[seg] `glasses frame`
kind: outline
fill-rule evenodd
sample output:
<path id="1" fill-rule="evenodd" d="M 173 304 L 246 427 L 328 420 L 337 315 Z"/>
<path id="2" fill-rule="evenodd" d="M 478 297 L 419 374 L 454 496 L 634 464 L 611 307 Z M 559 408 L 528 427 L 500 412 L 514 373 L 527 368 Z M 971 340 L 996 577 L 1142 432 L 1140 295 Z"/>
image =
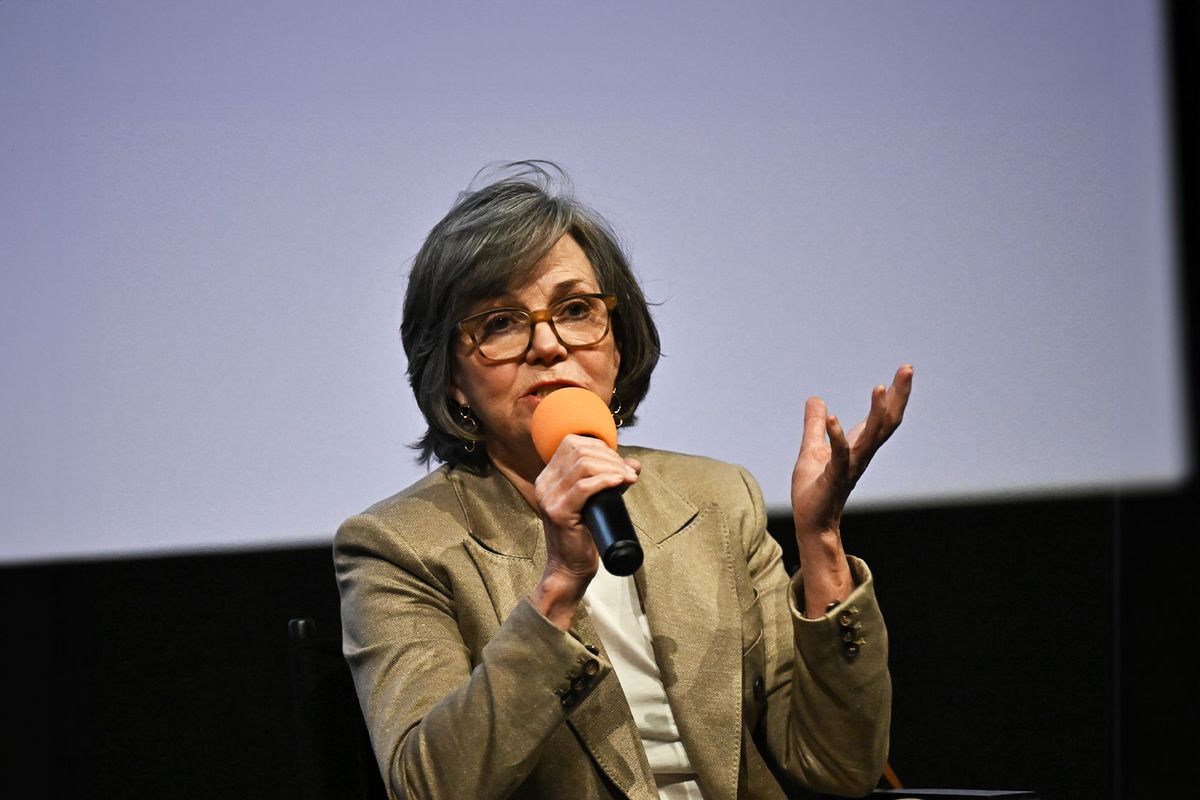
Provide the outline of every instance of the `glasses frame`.
<path id="1" fill-rule="evenodd" d="M 472 350 L 478 352 L 480 357 L 486 361 L 494 363 L 505 363 L 523 359 L 532 347 L 535 327 L 540 322 L 546 322 L 560 344 L 569 350 L 593 346 L 604 340 L 612 330 L 612 314 L 617 305 L 617 296 L 612 293 L 578 293 L 565 296 L 556 301 L 549 306 L 538 310 L 531 310 L 519 307 L 503 307 L 491 308 L 460 320 L 455 327 L 462 333 L 468 336 L 472 344 Z M 551 309 L 565 302 L 580 298 L 597 298 L 603 302 L 606 310 L 606 325 L 603 333 L 592 343 L 572 345 L 564 341 L 557 331 L 552 318 Z M 529 321 L 528 328 L 529 337 L 525 348 L 518 354 L 507 358 L 495 359 L 484 354 L 480 347 L 476 334 L 485 317 L 498 312 L 514 312 L 527 316 Z"/>

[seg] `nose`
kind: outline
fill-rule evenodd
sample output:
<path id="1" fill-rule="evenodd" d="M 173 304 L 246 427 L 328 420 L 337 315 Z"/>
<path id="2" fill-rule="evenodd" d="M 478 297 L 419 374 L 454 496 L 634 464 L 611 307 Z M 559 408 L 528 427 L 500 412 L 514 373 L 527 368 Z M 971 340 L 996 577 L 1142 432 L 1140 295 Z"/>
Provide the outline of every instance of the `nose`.
<path id="1" fill-rule="evenodd" d="M 566 358 L 568 353 L 567 348 L 560 342 L 548 320 L 543 320 L 533 324 L 530 346 L 526 353 L 527 362 L 533 364 L 545 364 L 556 363 Z"/>

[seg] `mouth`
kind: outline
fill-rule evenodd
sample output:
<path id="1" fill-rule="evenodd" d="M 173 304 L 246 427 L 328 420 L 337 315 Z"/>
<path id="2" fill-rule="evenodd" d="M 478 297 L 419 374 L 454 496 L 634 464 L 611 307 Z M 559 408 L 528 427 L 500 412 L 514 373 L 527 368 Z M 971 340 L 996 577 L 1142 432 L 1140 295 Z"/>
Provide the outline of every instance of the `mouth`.
<path id="1" fill-rule="evenodd" d="M 557 381 L 553 382 L 547 382 L 535 384 L 524 396 L 541 399 L 548 395 L 552 392 L 562 388 L 578 386 L 576 384 L 564 381 Z"/>

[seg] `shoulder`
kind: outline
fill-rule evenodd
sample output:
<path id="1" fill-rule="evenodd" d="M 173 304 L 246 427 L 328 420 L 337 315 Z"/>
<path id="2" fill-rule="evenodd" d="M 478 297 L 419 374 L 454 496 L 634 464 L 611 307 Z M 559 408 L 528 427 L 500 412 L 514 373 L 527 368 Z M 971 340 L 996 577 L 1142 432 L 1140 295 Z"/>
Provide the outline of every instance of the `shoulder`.
<path id="1" fill-rule="evenodd" d="M 761 492 L 753 476 L 742 466 L 703 456 L 648 448 L 624 446 L 620 448 L 623 455 L 635 458 L 642 464 L 643 471 L 649 471 L 677 492 L 698 506 L 714 502 L 722 505 L 744 501 L 760 502 Z"/>
<path id="2" fill-rule="evenodd" d="M 399 549 L 412 551 L 419 556 L 457 544 L 467 533 L 465 513 L 446 467 L 442 467 L 397 493 L 348 518 L 340 525 L 334 539 L 335 553 L 366 550 L 383 554 Z"/>
<path id="3" fill-rule="evenodd" d="M 361 514 L 388 519 L 407 519 L 458 506 L 457 497 L 449 477 L 450 469 L 443 466 L 395 494 L 368 507 Z"/>

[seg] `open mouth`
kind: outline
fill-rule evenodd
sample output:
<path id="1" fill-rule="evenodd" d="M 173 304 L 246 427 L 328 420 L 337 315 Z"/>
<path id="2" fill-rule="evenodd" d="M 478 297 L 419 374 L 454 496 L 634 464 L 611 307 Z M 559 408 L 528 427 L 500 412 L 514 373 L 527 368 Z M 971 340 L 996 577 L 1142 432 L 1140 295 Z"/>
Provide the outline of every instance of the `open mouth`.
<path id="1" fill-rule="evenodd" d="M 552 392 L 559 389 L 568 387 L 574 385 L 567 383 L 549 383 L 536 386 L 526 394 L 534 397 L 543 398 Z"/>

